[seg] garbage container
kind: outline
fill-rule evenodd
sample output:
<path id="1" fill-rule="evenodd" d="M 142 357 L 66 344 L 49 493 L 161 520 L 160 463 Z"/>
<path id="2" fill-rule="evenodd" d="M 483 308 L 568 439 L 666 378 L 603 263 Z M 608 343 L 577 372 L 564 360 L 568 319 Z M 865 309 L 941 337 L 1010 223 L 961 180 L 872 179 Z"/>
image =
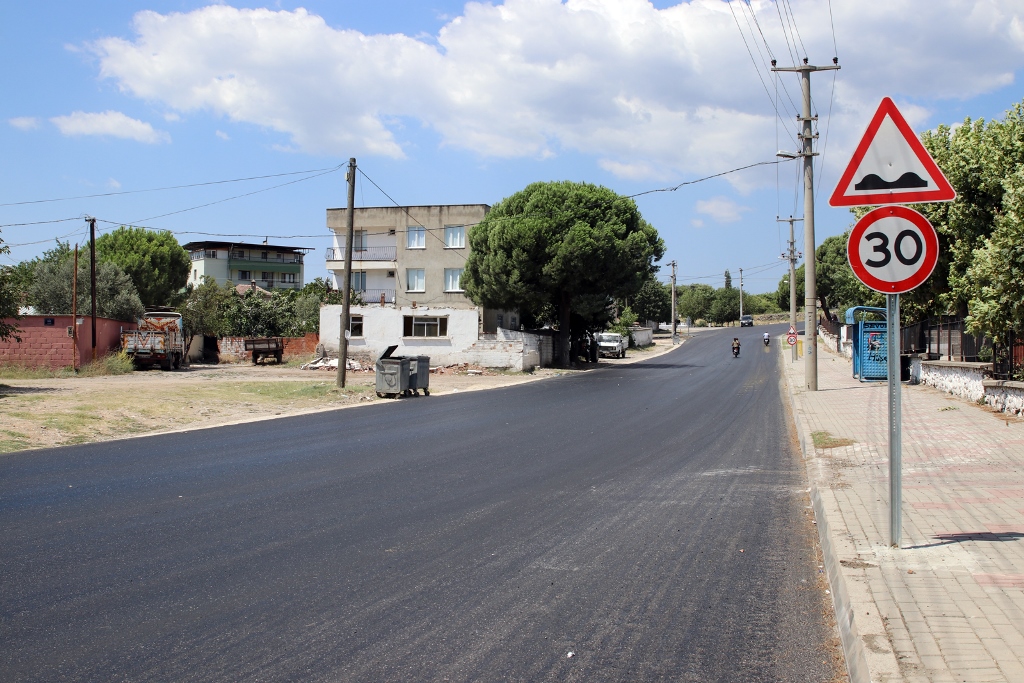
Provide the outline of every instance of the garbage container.
<path id="1" fill-rule="evenodd" d="M 410 389 L 410 362 L 408 358 L 402 357 L 392 357 L 391 354 L 397 349 L 397 345 L 388 347 L 384 353 L 378 358 L 375 365 L 376 375 L 376 392 L 379 397 L 397 397 Z"/>
<path id="2" fill-rule="evenodd" d="M 422 389 L 425 396 L 429 396 L 429 356 L 409 356 L 410 371 L 409 387 L 415 395 L 418 389 Z"/>

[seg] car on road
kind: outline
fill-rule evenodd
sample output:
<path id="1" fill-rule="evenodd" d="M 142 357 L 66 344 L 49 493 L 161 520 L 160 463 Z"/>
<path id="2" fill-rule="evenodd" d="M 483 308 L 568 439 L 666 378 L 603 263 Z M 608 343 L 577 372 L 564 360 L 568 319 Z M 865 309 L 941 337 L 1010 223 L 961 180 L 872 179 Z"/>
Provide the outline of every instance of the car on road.
<path id="1" fill-rule="evenodd" d="M 598 350 L 599 356 L 609 356 L 619 358 L 625 358 L 628 345 L 628 339 L 617 333 L 601 333 L 597 335 Z"/>
<path id="2" fill-rule="evenodd" d="M 740 327 L 754 326 L 754 318 L 750 315 L 744 315 L 740 317 Z"/>

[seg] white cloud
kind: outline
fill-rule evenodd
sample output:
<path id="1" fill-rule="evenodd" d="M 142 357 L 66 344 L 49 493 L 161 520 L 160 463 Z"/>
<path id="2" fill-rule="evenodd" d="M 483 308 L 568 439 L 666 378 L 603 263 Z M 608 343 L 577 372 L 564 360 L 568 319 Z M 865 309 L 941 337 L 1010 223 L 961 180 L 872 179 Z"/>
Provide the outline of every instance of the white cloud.
<path id="1" fill-rule="evenodd" d="M 38 127 L 40 122 L 38 118 L 34 117 L 16 117 L 8 119 L 8 123 L 17 129 L 25 131 L 34 129 Z"/>
<path id="2" fill-rule="evenodd" d="M 230 140 L 230 136 L 226 133 L 220 130 L 216 130 L 215 135 L 222 140 L 226 140 L 224 141 Z"/>
<path id="3" fill-rule="evenodd" d="M 71 115 L 54 117 L 49 120 L 66 136 L 94 135 L 115 137 L 134 140 L 145 143 L 154 144 L 170 141 L 170 137 L 166 132 L 156 130 L 148 123 L 131 118 L 121 112 L 108 110 L 109 111 L 92 113 L 79 111 L 72 112 Z"/>
<path id="4" fill-rule="evenodd" d="M 113 178 L 109 178 L 107 181 L 106 186 L 114 190 L 118 190 L 122 187 L 120 182 Z"/>
<path id="5" fill-rule="evenodd" d="M 718 223 L 729 223 L 739 221 L 742 217 L 742 213 L 750 211 L 749 207 L 742 206 L 723 196 L 717 196 L 706 200 L 700 200 L 696 202 L 696 211 L 701 214 L 707 215 Z"/>
<path id="6" fill-rule="evenodd" d="M 402 158 L 410 147 L 406 120 L 415 120 L 439 132 L 443 143 L 490 157 L 545 157 L 572 150 L 595 156 L 604 169 L 626 178 L 664 178 L 716 172 L 773 156 L 776 126 L 773 106 L 750 60 L 732 13 L 746 27 L 746 3 L 693 0 L 659 11 L 644 0 L 506 0 L 501 5 L 471 2 L 432 39 L 400 35 L 370 35 L 329 25 L 301 8 L 293 12 L 214 5 L 186 13 L 139 12 L 134 19 L 134 38 L 104 37 L 88 47 L 99 57 L 101 76 L 114 80 L 124 92 L 180 112 L 204 111 L 285 134 L 289 142 L 281 147 L 341 156 L 364 154 Z M 1024 64 L 1024 13 L 1019 0 L 891 0 L 887 2 L 832 0 L 842 70 L 838 72 L 832 110 L 830 153 L 849 149 L 883 94 L 924 104 L 906 115 L 911 122 L 927 118 L 927 102 L 940 98 L 967 98 L 1004 86 Z M 828 63 L 834 52 L 828 4 L 815 0 L 791 0 L 806 50 L 816 63 Z M 786 40 L 772 0 L 752 0 L 750 6 L 781 64 L 789 63 Z M 795 75 L 780 75 L 783 136 L 795 130 L 789 99 L 800 95 Z M 818 114 L 826 116 L 832 84 L 828 74 L 817 74 L 812 82 Z M 773 75 L 760 68 L 766 87 L 774 92 Z M 764 182 L 768 175 L 746 181 L 738 174 L 732 182 Z M 796 141 L 783 137 L 779 146 L 795 149 Z"/>

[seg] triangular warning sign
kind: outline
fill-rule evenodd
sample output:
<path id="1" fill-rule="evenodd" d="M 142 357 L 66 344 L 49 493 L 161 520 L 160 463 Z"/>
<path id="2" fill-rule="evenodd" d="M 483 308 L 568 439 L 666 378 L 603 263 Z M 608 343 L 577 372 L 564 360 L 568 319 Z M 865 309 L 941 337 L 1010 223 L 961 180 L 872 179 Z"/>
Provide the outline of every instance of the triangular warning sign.
<path id="1" fill-rule="evenodd" d="M 864 206 L 952 201 L 957 194 L 890 98 L 886 97 L 881 102 L 829 201 L 830 206 Z"/>
<path id="2" fill-rule="evenodd" d="M 787 335 L 796 335 L 797 333 L 796 329 L 792 324 L 789 328 Z"/>

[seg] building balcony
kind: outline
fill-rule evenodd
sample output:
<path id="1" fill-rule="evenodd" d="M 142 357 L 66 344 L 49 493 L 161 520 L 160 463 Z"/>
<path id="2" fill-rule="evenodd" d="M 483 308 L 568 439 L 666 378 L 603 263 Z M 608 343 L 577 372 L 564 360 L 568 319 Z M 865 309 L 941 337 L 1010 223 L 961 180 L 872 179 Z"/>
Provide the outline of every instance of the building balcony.
<path id="1" fill-rule="evenodd" d="M 397 247 L 393 246 L 378 246 L 376 247 L 354 247 L 352 256 L 353 262 L 380 261 L 394 262 L 397 257 Z M 327 248 L 326 261 L 339 261 L 343 262 L 345 258 L 345 248 Z"/>
<path id="2" fill-rule="evenodd" d="M 355 290 L 355 293 L 364 305 L 379 304 L 394 304 L 395 300 L 396 290 L 392 289 L 366 289 L 364 290 Z"/>

